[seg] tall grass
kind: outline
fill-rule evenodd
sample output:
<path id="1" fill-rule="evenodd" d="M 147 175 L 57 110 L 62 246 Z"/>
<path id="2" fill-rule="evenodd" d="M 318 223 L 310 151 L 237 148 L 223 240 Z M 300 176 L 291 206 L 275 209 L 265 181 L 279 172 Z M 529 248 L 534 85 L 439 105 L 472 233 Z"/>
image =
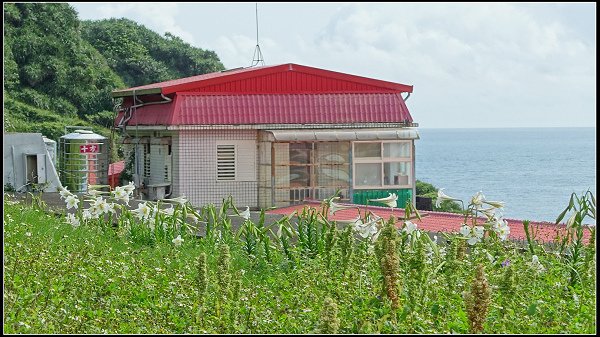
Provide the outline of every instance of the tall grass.
<path id="1" fill-rule="evenodd" d="M 72 226 L 64 217 L 22 204 L 15 204 L 5 195 L 4 230 L 4 332 L 14 333 L 309 333 L 318 331 L 344 333 L 467 333 L 474 330 L 486 333 L 596 333 L 595 248 L 588 245 L 579 250 L 577 261 L 588 261 L 588 268 L 578 267 L 576 283 L 570 282 L 573 261 L 551 251 L 522 252 L 514 243 L 487 236 L 466 250 L 460 249 L 467 241 L 458 234 L 447 234 L 450 245 L 434 242 L 427 233 L 403 225 L 398 232 L 382 233 L 375 241 L 355 234 L 353 224 L 340 228 L 321 209 L 309 208 L 268 225 L 261 214 L 257 223 L 246 217 L 238 229 L 233 227 L 232 218 L 241 215 L 229 197 L 219 208 L 211 204 L 198 209 L 185 202 L 166 201 L 150 205 L 156 209 L 151 217 L 141 217 L 123 207 L 107 225 L 108 215 Z M 489 304 L 484 314 L 474 315 L 472 300 L 465 302 L 462 292 L 472 292 L 474 282 L 485 283 L 476 271 L 480 264 L 485 270 L 485 282 L 489 287 Z M 165 210 L 168 203 L 174 205 L 172 213 Z"/>

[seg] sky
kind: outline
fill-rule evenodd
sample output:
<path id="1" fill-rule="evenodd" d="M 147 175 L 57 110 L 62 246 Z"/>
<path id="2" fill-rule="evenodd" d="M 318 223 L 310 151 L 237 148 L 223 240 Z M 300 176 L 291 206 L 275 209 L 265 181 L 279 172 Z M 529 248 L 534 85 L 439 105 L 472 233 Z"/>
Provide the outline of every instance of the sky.
<path id="1" fill-rule="evenodd" d="M 293 63 L 414 86 L 413 92 L 406 103 L 415 122 L 424 128 L 568 127 L 596 127 L 596 3 L 353 3 L 345 2 L 327 3 L 305 2 L 284 3 L 258 2 L 258 42 L 266 65 Z M 169 32 L 181 38 L 192 46 L 215 51 L 227 69 L 251 66 L 257 44 L 256 2 L 198 3 L 71 3 L 83 21 L 127 17 L 162 35 Z"/>

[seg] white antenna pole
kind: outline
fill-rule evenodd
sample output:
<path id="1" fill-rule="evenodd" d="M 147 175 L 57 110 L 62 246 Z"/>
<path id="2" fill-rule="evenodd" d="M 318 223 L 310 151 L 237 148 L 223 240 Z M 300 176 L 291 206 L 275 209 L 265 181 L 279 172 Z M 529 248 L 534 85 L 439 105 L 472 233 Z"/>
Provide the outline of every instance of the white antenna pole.
<path id="1" fill-rule="evenodd" d="M 257 2 L 255 7 L 256 9 L 256 36 L 257 42 L 255 50 L 251 67 L 255 66 L 259 64 L 264 65 L 264 59 L 262 53 L 260 49 L 259 44 L 258 15 Z"/>

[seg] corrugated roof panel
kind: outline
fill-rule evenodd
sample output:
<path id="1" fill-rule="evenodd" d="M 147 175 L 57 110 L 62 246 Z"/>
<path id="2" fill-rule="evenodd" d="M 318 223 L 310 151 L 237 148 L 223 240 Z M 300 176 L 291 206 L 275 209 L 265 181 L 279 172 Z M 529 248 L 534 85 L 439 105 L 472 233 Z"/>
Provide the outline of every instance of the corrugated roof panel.
<path id="1" fill-rule="evenodd" d="M 173 102 L 165 104 L 153 104 L 136 108 L 127 124 L 129 127 L 137 125 L 171 125 L 174 118 L 173 113 L 177 105 L 178 97 L 174 98 Z M 116 120 L 116 123 L 121 120 L 122 113 L 119 113 Z"/>
<path id="2" fill-rule="evenodd" d="M 223 125 L 258 124 L 327 124 L 350 123 L 400 123 L 413 121 L 404 101 L 399 93 L 336 94 L 286 94 L 244 95 L 211 95 L 192 93 L 177 93 L 175 103 L 151 105 L 138 108 L 128 125 Z"/>

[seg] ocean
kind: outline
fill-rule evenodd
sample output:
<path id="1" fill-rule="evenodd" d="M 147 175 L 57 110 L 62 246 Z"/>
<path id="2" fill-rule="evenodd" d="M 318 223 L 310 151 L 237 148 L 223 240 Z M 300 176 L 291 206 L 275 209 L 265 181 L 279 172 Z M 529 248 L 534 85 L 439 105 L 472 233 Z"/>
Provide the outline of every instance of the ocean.
<path id="1" fill-rule="evenodd" d="M 444 192 L 450 196 L 462 199 L 466 206 L 475 192 L 482 191 L 486 199 L 506 202 L 503 212 L 504 218 L 511 219 L 554 222 L 559 214 L 568 206 L 571 192 L 582 193 L 589 189 L 596 196 L 596 127 L 589 128 L 504 128 L 472 129 L 436 129 L 418 128 L 420 139 L 415 140 L 416 178 L 440 188 L 445 188 Z M 596 223 L 588 218 L 585 223 Z"/>

